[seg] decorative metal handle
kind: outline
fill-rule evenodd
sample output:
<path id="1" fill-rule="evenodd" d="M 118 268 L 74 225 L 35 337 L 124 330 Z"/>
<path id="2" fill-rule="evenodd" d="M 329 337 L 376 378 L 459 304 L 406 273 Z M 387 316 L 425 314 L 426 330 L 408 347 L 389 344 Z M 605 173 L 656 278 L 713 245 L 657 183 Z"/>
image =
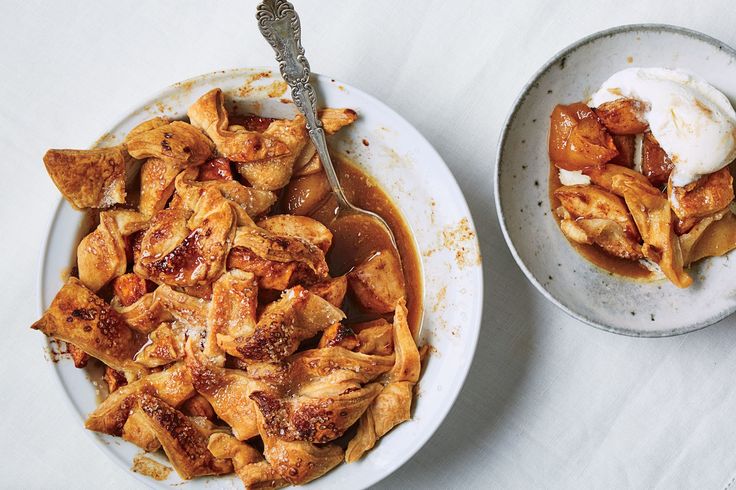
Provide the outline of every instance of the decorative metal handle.
<path id="1" fill-rule="evenodd" d="M 258 7 L 256 16 L 261 33 L 274 49 L 282 76 L 290 88 L 294 103 L 306 119 L 306 128 L 318 153 L 330 184 L 341 206 L 352 208 L 345 196 L 330 158 L 323 127 L 317 113 L 317 106 L 316 92 L 310 82 L 310 68 L 301 43 L 301 30 L 299 18 L 292 4 L 285 0 L 263 0 Z"/>

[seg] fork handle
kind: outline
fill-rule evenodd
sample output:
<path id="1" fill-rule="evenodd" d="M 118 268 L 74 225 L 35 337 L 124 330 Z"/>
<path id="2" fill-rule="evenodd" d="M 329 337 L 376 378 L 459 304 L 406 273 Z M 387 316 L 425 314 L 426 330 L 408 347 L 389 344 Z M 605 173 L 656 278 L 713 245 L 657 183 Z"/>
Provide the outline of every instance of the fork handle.
<path id="1" fill-rule="evenodd" d="M 324 129 L 317 113 L 317 101 L 315 89 L 310 82 L 310 68 L 301 43 L 301 30 L 299 18 L 292 4 L 285 0 L 263 0 L 258 7 L 256 16 L 260 32 L 274 49 L 282 77 L 290 87 L 293 101 L 299 110 L 306 118 L 306 129 L 318 153 L 330 185 L 338 200 L 339 206 L 352 207 L 347 200 L 338 179 L 328 151 Z"/>

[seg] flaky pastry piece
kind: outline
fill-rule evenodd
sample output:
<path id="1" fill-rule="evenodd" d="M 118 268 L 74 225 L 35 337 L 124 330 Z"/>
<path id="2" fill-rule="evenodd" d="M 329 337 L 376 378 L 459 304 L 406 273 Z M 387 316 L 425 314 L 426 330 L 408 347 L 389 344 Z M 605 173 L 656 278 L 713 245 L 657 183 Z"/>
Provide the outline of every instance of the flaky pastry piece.
<path id="1" fill-rule="evenodd" d="M 261 435 L 264 445 L 264 450 L 263 454 L 270 466 L 285 480 L 293 485 L 302 485 L 322 476 L 342 462 L 344 453 L 341 447 L 333 443 L 318 446 L 306 441 L 286 441 L 269 435 L 262 431 Z"/>
<path id="2" fill-rule="evenodd" d="M 182 200 L 184 205 L 190 209 L 194 209 L 198 200 L 204 191 L 211 188 L 218 190 L 224 198 L 231 202 L 238 218 L 238 226 L 251 224 L 253 218 L 262 214 L 269 210 L 277 200 L 277 196 L 273 192 L 245 186 L 234 180 L 220 180 L 196 181 L 198 170 L 193 168 L 181 172 L 175 180 L 176 193 Z"/>
<path id="3" fill-rule="evenodd" d="M 124 427 L 135 404 L 135 400 L 142 394 L 148 394 L 156 396 L 170 405 L 176 407 L 195 394 L 189 371 L 183 363 L 176 363 L 162 371 L 150 374 L 138 380 L 121 387 L 109 395 L 88 417 L 85 423 L 86 429 L 117 436 L 124 436 Z"/>
<path id="4" fill-rule="evenodd" d="M 234 436 L 240 440 L 247 440 L 259 434 L 258 430 L 256 416 L 257 409 L 249 396 L 251 392 L 259 386 L 257 382 L 247 376 L 245 371 L 220 367 L 210 361 L 198 348 L 193 341 L 186 343 L 186 362 L 191 374 L 193 384 L 198 393 L 205 397 L 217 415 L 232 428 Z"/>
<path id="5" fill-rule="evenodd" d="M 225 269 L 225 262 L 236 232 L 236 220 L 232 205 L 217 189 L 206 189 L 198 200 L 193 211 L 182 209 L 170 209 L 159 211 L 152 219 L 149 227 L 142 239 L 140 257 L 134 267 L 134 271 L 141 276 L 154 282 L 177 286 L 195 286 L 213 282 Z"/>
<path id="6" fill-rule="evenodd" d="M 684 262 L 686 266 L 703 258 L 722 255 L 736 248 L 736 219 L 729 207 L 709 216 L 702 218 L 686 233 L 679 237 Z"/>
<path id="7" fill-rule="evenodd" d="M 248 490 L 276 490 L 289 485 L 264 458 L 258 450 L 230 435 L 225 433 L 215 433 L 209 437 L 208 448 L 213 455 L 219 458 L 231 459 L 235 472 Z"/>
<path id="8" fill-rule="evenodd" d="M 235 162 L 258 161 L 287 154 L 289 150 L 286 144 L 277 139 L 253 131 L 241 130 L 231 131 L 227 112 L 224 106 L 224 96 L 220 88 L 215 88 L 202 96 L 188 109 L 188 116 L 192 125 L 204 131 L 215 144 L 218 152 L 223 156 Z"/>
<path id="9" fill-rule="evenodd" d="M 125 204 L 126 194 L 125 186 L 127 154 L 123 146 L 86 150 L 48 150 L 43 158 L 48 173 L 59 190 L 67 201 L 76 209 L 104 209 L 116 204 Z"/>
<path id="10" fill-rule="evenodd" d="M 259 257 L 268 261 L 284 263 L 296 262 L 310 271 L 317 280 L 328 278 L 329 269 L 325 260 L 325 255 L 317 246 L 302 238 L 293 236 L 277 235 L 255 225 L 238 227 L 233 244 L 233 248 L 244 248 L 249 250 Z M 251 271 L 257 275 L 258 271 Z"/>
<path id="11" fill-rule="evenodd" d="M 316 246 L 326 254 L 329 250 L 332 244 L 333 234 L 324 224 L 310 217 L 285 214 L 279 214 L 266 217 L 258 222 L 259 227 L 280 236 L 298 237 Z"/>
<path id="12" fill-rule="evenodd" d="M 183 350 L 186 334 L 186 327 L 178 323 L 162 323 L 154 330 L 149 335 L 149 342 L 135 355 L 135 361 L 140 364 L 148 368 L 154 368 L 166 365 L 181 359 L 183 359 L 184 354 Z"/>
<path id="13" fill-rule="evenodd" d="M 341 347 L 328 347 L 300 352 L 282 362 L 278 367 L 259 365 L 249 367 L 248 376 L 263 382 L 265 386 L 250 393 L 250 398 L 255 401 L 262 416 L 262 430 L 271 436 L 287 441 L 299 440 L 320 443 L 330 442 L 339 437 L 356 422 L 384 387 L 379 383 L 370 382 L 394 366 L 394 356 L 374 356 L 352 352 Z"/>
<path id="14" fill-rule="evenodd" d="M 344 325 L 340 323 L 335 324 L 325 330 L 318 344 L 318 348 L 339 346 L 355 352 L 373 355 L 389 355 L 393 353 L 393 326 L 384 319 L 378 319 L 372 321 L 349 325 Z"/>
<path id="15" fill-rule="evenodd" d="M 622 177 L 614 177 L 613 185 L 617 192 L 622 194 L 644 242 L 642 249 L 644 256 L 658 264 L 667 278 L 678 287 L 684 288 L 692 284 L 692 279 L 684 270 L 684 260 L 678 237 L 674 234 L 673 223 L 673 217 L 669 201 L 653 187 L 644 185 Z"/>
<path id="16" fill-rule="evenodd" d="M 264 310 L 251 334 L 234 336 L 225 334 L 217 334 L 217 343 L 228 354 L 246 361 L 278 361 L 295 352 L 301 341 L 311 338 L 332 324 L 345 318 L 344 313 L 323 299 L 299 286 L 284 291 L 279 300 L 268 305 Z"/>
<path id="17" fill-rule="evenodd" d="M 560 200 L 561 208 L 556 211 L 561 220 L 560 227 L 567 238 L 578 243 L 595 244 L 612 255 L 631 260 L 637 260 L 643 257 L 639 241 L 639 232 L 623 200 L 618 196 L 595 185 L 560 186 L 554 193 L 555 197 Z M 625 172 L 621 174 L 617 173 L 611 178 L 623 181 L 635 181 Z M 606 168 L 615 166 L 609 164 Z M 607 175 L 602 179 L 608 179 Z"/>
<path id="18" fill-rule="evenodd" d="M 285 262 L 279 262 L 262 258 L 258 255 L 249 249 L 244 247 L 233 247 L 228 255 L 227 266 L 228 270 L 239 270 L 253 274 L 256 278 L 260 288 L 282 291 L 288 288 L 296 274 L 299 263 L 295 261 Z"/>
<path id="19" fill-rule="evenodd" d="M 163 322 L 171 322 L 174 318 L 164 306 L 160 299 L 156 297 L 154 293 L 146 293 L 139 299 L 132 304 L 127 306 L 122 304 L 114 298 L 111 305 L 131 328 L 146 335 L 150 333 Z"/>
<path id="20" fill-rule="evenodd" d="M 394 365 L 385 377 L 383 389 L 361 417 L 356 436 L 349 442 L 345 455 L 345 459 L 348 463 L 357 461 L 369 450 L 374 446 L 377 440 L 397 425 L 411 418 L 411 407 L 414 386 L 418 381 L 421 369 L 420 355 L 408 324 L 406 303 L 403 297 L 396 306 L 393 324 L 393 340 L 395 359 Z"/>
<path id="21" fill-rule="evenodd" d="M 129 379 L 135 379 L 146 373 L 146 369 L 133 361 L 133 357 L 145 341 L 144 337 L 127 325 L 120 315 L 103 300 L 83 285 L 79 279 L 71 277 L 58 293 L 41 319 L 34 323 L 31 328 L 42 331 L 45 335 L 71 343 L 91 356 L 100 360 L 112 368 L 124 372 Z"/>
<path id="22" fill-rule="evenodd" d="M 215 457 L 206 446 L 211 433 L 207 424 L 200 425 L 202 421 L 193 420 L 156 397 L 148 394 L 141 394 L 136 400 L 134 411 L 140 415 L 140 420 L 155 434 L 168 458 L 179 475 L 186 480 L 205 475 L 220 475 L 232 472 L 233 468 L 229 460 Z"/>
<path id="23" fill-rule="evenodd" d="M 127 259 L 125 237 L 144 228 L 149 224 L 147 218 L 138 212 L 129 210 L 102 211 L 99 216 L 100 222 L 96 229 L 82 239 L 77 249 L 77 264 L 79 272 L 79 278 L 83 284 L 93 291 L 97 291 L 111 280 L 124 274 L 127 269 Z"/>
<path id="24" fill-rule="evenodd" d="M 671 180 L 668 183 L 668 197 L 673 211 L 679 219 L 684 220 L 692 218 L 701 218 L 722 210 L 734 200 L 733 179 L 730 169 L 726 167 L 716 172 L 707 175 L 684 187 L 673 186 Z"/>
<path id="25" fill-rule="evenodd" d="M 301 176 L 321 170 L 321 163 L 313 145 L 311 144 L 305 125 L 306 119 L 299 113 L 291 120 L 285 119 L 275 120 L 263 131 L 263 135 L 284 142 L 288 148 L 289 152 L 283 155 L 270 157 L 262 160 L 241 162 L 236 164 L 237 171 L 256 187 L 273 190 L 282 188 L 288 184 L 294 174 L 295 169 L 299 169 Z M 351 123 L 357 118 L 357 114 L 349 109 L 327 109 L 319 112 L 326 134 L 333 134 L 343 127 Z"/>
<path id="26" fill-rule="evenodd" d="M 145 159 L 140 171 L 141 189 L 139 208 L 143 214 L 150 217 L 157 211 L 162 210 L 174 191 L 174 179 L 184 169 L 201 165 L 212 153 L 214 145 L 203 133 L 189 124 L 179 121 L 170 122 L 164 118 L 154 118 L 135 127 L 126 137 L 126 145 L 131 155 L 139 159 Z"/>
<path id="27" fill-rule="evenodd" d="M 258 301 L 258 285 L 254 274 L 236 269 L 233 269 L 222 275 L 213 285 L 212 297 L 207 318 L 207 338 L 205 344 L 205 355 L 220 365 L 224 365 L 225 357 L 217 342 L 217 335 L 222 335 L 234 338 L 251 336 L 256 328 Z"/>

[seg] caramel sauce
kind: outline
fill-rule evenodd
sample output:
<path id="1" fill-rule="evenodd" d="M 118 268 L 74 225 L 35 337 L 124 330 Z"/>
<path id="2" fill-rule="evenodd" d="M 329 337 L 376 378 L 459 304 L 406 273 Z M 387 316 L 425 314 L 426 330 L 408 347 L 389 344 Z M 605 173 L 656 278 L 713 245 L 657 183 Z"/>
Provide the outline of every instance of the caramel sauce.
<path id="1" fill-rule="evenodd" d="M 374 180 L 355 164 L 342 156 L 333 155 L 333 160 L 340 182 L 349 201 L 356 206 L 376 213 L 387 222 L 393 233 L 396 240 L 405 278 L 407 298 L 408 319 L 411 330 L 416 335 L 419 329 L 422 315 L 422 282 L 419 256 L 410 230 L 398 209 L 389 197 Z M 353 268 L 382 250 L 389 250 L 393 248 L 390 239 L 375 220 L 350 217 L 334 220 L 337 209 L 335 197 L 331 195 L 311 213 L 312 217 L 326 224 L 333 232 L 333 245 L 326 257 L 332 277 L 347 273 Z M 365 312 L 349 293 L 342 308 L 348 319 L 347 323 L 355 323 L 372 320 L 384 316 Z"/>
<path id="2" fill-rule="evenodd" d="M 581 244 L 570 240 L 565 236 L 567 240 L 574 249 L 587 260 L 596 266 L 612 274 L 640 281 L 651 281 L 655 279 L 655 275 L 640 262 L 623 259 L 609 254 L 596 245 Z M 560 219 L 555 211 L 561 204 L 559 200 L 554 196 L 554 191 L 562 186 L 559 177 L 558 169 L 554 164 L 550 162 L 549 185 L 549 197 L 552 213 L 557 224 L 560 225 Z"/>

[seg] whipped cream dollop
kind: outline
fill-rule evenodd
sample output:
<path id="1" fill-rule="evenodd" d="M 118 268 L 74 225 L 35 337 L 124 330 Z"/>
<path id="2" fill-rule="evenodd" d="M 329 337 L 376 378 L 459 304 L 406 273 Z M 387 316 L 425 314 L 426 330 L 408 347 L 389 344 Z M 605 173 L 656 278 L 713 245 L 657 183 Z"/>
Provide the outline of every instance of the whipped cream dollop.
<path id="1" fill-rule="evenodd" d="M 684 186 L 703 176 L 717 171 L 731 163 L 736 157 L 736 112 L 725 95 L 699 76 L 683 70 L 673 70 L 661 68 L 629 68 L 616 73 L 603 83 L 599 90 L 592 95 L 589 106 L 594 107 L 623 97 L 636 99 L 645 103 L 646 107 L 643 117 L 649 125 L 650 131 L 675 165 L 671 175 L 673 186 Z"/>

